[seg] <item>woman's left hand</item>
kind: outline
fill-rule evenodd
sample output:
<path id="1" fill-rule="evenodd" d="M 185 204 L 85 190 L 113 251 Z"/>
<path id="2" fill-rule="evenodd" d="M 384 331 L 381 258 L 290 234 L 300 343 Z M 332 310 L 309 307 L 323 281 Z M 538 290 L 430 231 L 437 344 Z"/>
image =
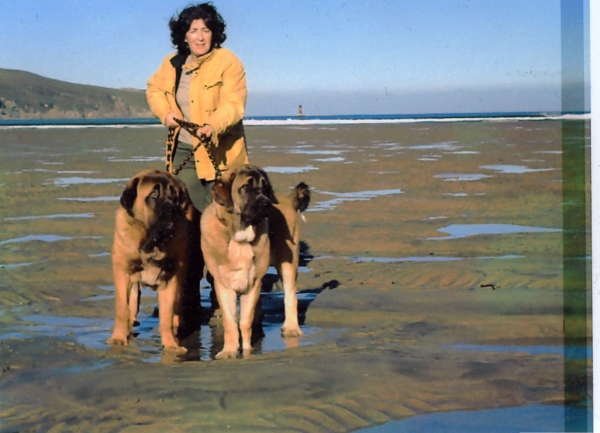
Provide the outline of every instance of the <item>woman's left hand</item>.
<path id="1" fill-rule="evenodd" d="M 214 133 L 212 126 L 211 126 L 207 124 L 198 129 L 196 133 L 197 137 L 198 137 L 202 140 L 204 135 L 206 140 L 208 140 L 212 137 L 213 131 Z"/>

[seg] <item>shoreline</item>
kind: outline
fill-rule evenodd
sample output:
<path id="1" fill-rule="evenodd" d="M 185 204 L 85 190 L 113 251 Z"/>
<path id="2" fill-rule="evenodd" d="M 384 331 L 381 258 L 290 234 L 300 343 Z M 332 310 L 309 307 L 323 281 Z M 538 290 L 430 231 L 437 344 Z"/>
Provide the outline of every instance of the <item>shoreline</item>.
<path id="1" fill-rule="evenodd" d="M 243 120 L 244 126 L 311 126 L 334 125 L 362 125 L 385 124 L 438 123 L 473 122 L 544 121 L 569 120 L 591 120 L 591 114 L 586 114 L 526 115 L 471 116 L 433 117 L 409 117 L 403 116 L 395 117 L 391 115 L 383 117 L 375 115 L 345 116 L 302 117 L 294 116 L 250 116 Z M 17 124 L 5 124 L 11 121 L 0 121 L 0 130 L 21 129 L 27 128 L 38 129 L 67 129 L 90 128 L 165 128 L 155 119 L 141 119 L 137 123 L 136 118 L 126 119 L 119 119 L 103 118 L 101 119 L 56 119 L 57 124 L 49 123 L 43 123 L 44 120 L 55 120 L 53 119 L 30 119 L 16 120 Z"/>

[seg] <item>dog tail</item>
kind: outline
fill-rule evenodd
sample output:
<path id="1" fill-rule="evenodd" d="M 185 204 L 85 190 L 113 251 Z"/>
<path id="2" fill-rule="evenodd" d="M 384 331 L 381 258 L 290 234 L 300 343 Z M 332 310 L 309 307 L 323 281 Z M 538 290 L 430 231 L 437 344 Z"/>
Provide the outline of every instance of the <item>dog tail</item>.
<path id="1" fill-rule="evenodd" d="M 291 195 L 292 204 L 294 208 L 297 212 L 304 212 L 307 208 L 309 204 L 310 200 L 310 190 L 307 184 L 300 182 L 294 189 Z"/>

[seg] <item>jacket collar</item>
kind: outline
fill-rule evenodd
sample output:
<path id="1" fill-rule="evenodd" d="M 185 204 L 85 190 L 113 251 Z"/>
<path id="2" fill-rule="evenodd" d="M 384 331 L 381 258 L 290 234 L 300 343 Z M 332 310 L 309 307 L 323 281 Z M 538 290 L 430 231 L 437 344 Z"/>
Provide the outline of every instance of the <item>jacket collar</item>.
<path id="1" fill-rule="evenodd" d="M 178 53 L 173 56 L 170 60 L 171 65 L 175 68 L 194 69 L 200 66 L 201 64 L 210 59 L 218 48 L 214 48 L 209 52 L 203 56 L 202 56 L 195 61 L 191 63 L 186 65 L 186 62 L 188 55 Z"/>

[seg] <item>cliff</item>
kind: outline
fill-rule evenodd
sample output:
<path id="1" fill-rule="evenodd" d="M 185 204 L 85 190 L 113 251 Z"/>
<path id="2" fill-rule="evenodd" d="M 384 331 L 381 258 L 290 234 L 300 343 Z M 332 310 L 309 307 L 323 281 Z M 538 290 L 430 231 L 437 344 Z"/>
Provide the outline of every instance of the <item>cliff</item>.
<path id="1" fill-rule="evenodd" d="M 133 89 L 115 89 L 86 85 L 77 84 L 51 79 L 25 71 L 4 69 L 0 69 L 0 120 L 17 119 L 98 118 L 140 118 L 154 117 L 148 107 L 144 91 Z"/>

